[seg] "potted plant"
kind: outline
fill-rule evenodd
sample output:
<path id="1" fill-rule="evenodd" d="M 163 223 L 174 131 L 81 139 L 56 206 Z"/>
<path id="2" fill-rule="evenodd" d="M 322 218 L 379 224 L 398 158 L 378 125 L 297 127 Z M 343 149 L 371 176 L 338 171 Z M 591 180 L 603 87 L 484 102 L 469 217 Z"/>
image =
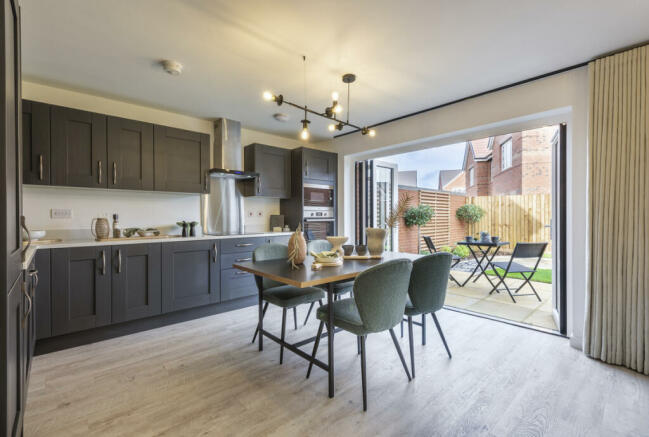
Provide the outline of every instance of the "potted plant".
<path id="1" fill-rule="evenodd" d="M 404 214 L 404 222 L 407 227 L 417 226 L 417 242 L 419 242 L 421 237 L 420 232 L 421 226 L 426 225 L 433 217 L 435 213 L 433 208 L 428 205 L 424 205 L 420 204 L 420 205 L 413 207 L 407 209 Z"/>
<path id="2" fill-rule="evenodd" d="M 403 193 L 400 197 L 396 205 L 393 207 L 388 215 L 384 228 L 366 228 L 368 250 L 371 256 L 377 256 L 381 255 L 385 247 L 385 239 L 388 229 L 394 229 L 398 224 L 400 218 L 406 210 L 411 199 L 410 193 Z"/>
<path id="3" fill-rule="evenodd" d="M 474 204 L 466 204 L 459 207 L 456 211 L 456 218 L 467 225 L 467 229 L 471 225 L 476 223 L 480 221 L 485 214 L 484 209 Z"/>

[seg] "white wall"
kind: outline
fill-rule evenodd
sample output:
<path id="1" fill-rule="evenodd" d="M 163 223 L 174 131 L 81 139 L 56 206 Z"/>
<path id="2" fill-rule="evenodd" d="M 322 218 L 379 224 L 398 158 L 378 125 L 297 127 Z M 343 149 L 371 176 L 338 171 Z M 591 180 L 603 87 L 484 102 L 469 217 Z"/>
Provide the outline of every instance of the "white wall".
<path id="1" fill-rule="evenodd" d="M 24 211 L 31 229 L 89 229 L 91 218 L 118 212 L 123 227 L 162 226 L 171 225 L 180 219 L 200 221 L 200 194 L 179 194 L 57 187 L 26 186 L 24 190 Z M 208 133 L 213 142 L 213 121 L 109 98 L 38 83 L 23 81 L 23 98 L 90 111 L 201 132 Z M 245 198 L 244 202 L 246 230 L 252 232 L 268 230 L 270 214 L 279 214 L 279 200 L 268 198 Z M 279 147 L 294 148 L 306 145 L 301 141 L 242 128 L 241 137 L 243 145 L 258 142 Z M 51 208 L 69 208 L 73 210 L 73 219 L 50 219 Z"/>
<path id="2" fill-rule="evenodd" d="M 587 165 L 588 77 L 587 68 L 583 67 L 522 85 L 486 95 L 377 127 L 377 137 L 370 138 L 359 133 L 334 139 L 332 148 L 339 153 L 339 203 L 339 217 L 341 229 L 345 229 L 345 235 L 353 235 L 353 164 L 355 160 L 376 158 L 387 155 L 445 145 L 483 137 L 539 127 L 546 124 L 567 123 L 567 266 L 568 334 L 574 347 L 581 348 L 584 327 L 587 239 Z"/>

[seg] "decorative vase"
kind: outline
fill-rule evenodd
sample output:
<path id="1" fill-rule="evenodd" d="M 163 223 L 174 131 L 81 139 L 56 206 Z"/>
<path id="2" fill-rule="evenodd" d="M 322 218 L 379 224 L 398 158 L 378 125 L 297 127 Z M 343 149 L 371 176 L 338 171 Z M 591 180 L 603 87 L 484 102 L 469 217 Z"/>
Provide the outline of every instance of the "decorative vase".
<path id="1" fill-rule="evenodd" d="M 97 241 L 98 240 L 109 238 L 110 234 L 110 226 L 107 218 L 100 217 L 92 219 L 91 224 L 91 232 Z"/>
<path id="2" fill-rule="evenodd" d="M 303 264 L 306 257 L 307 248 L 305 239 L 301 230 L 301 225 L 296 230 L 290 237 L 288 243 L 288 258 L 291 263 L 292 268 L 296 269 L 299 265 Z"/>
<path id="3" fill-rule="evenodd" d="M 367 238 L 367 245 L 369 252 L 371 256 L 379 256 L 383 253 L 384 249 L 384 243 L 386 235 L 386 229 L 380 228 L 366 228 Z"/>
<path id="4" fill-rule="evenodd" d="M 344 255 L 344 250 L 343 252 L 342 246 L 348 239 L 348 237 L 344 236 L 327 236 L 326 238 L 328 242 L 332 245 L 332 247 L 331 251 L 333 251 L 338 252 L 341 257 Z"/>

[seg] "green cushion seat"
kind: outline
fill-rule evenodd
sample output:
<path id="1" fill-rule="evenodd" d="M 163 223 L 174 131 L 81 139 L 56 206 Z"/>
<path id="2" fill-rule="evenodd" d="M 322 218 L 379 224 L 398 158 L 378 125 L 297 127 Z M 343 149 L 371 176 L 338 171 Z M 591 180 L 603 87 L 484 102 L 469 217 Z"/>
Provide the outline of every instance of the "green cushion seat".
<path id="1" fill-rule="evenodd" d="M 349 298 L 336 301 L 333 302 L 334 318 L 334 325 L 343 329 L 356 335 L 365 335 L 368 333 L 367 329 L 363 326 L 358 309 L 353 298 Z M 320 320 L 326 322 L 328 321 L 328 304 L 327 304 L 317 308 L 316 317 Z"/>
<path id="2" fill-rule="evenodd" d="M 325 298 L 325 295 L 322 289 L 315 287 L 300 288 L 289 285 L 281 285 L 263 290 L 263 299 L 280 307 L 287 308 L 291 308 L 303 304 L 308 304 Z"/>

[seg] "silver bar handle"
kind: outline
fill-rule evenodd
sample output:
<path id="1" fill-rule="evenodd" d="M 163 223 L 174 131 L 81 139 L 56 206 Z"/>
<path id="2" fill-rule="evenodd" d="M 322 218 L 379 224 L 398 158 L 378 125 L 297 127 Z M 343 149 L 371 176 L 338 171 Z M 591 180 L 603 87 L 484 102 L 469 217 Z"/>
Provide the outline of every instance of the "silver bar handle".
<path id="1" fill-rule="evenodd" d="M 236 261 L 234 262 L 243 262 L 250 261 L 253 259 L 251 258 L 239 258 L 234 260 Z"/>
<path id="2" fill-rule="evenodd" d="M 39 157 L 39 180 L 41 180 L 41 182 L 44 178 L 44 158 L 42 154 L 40 154 Z"/>
<path id="3" fill-rule="evenodd" d="M 98 162 L 98 184 L 101 184 L 102 182 L 102 175 L 103 171 L 102 166 L 102 162 L 100 159 Z"/>
<path id="4" fill-rule="evenodd" d="M 23 230 L 27 233 L 28 241 L 27 245 L 24 247 L 21 253 L 21 259 L 23 263 L 26 259 L 26 255 L 27 251 L 31 245 L 32 240 L 31 237 L 29 230 L 26 225 L 26 219 L 24 215 L 22 215 L 20 220 L 21 226 Z"/>
<path id="5" fill-rule="evenodd" d="M 117 273 L 121 273 L 122 265 L 122 258 L 121 249 L 118 249 L 117 253 L 118 261 L 117 269 Z"/>
<path id="6" fill-rule="evenodd" d="M 117 163 L 115 162 L 113 162 L 113 185 L 116 185 L 117 183 Z"/>
<path id="7" fill-rule="evenodd" d="M 32 300 L 28 293 L 26 288 L 25 281 L 23 281 L 22 284 L 22 291 L 28 302 L 28 308 L 26 312 L 23 317 L 22 323 L 23 329 L 25 326 L 25 324 L 32 310 Z"/>
<path id="8" fill-rule="evenodd" d="M 32 285 L 34 291 L 38 285 L 39 281 L 38 270 L 30 270 L 29 273 L 29 275 L 32 281 Z"/>
<path id="9" fill-rule="evenodd" d="M 308 161 L 305 161 L 305 176 L 308 176 L 308 172 L 309 166 Z"/>
<path id="10" fill-rule="evenodd" d="M 261 175 L 259 175 L 258 178 L 257 193 L 259 194 L 261 191 Z"/>
<path id="11" fill-rule="evenodd" d="M 101 250 L 101 261 L 102 263 L 101 274 L 104 275 L 106 274 L 106 268 L 105 255 L 105 251 L 103 250 Z"/>
<path id="12" fill-rule="evenodd" d="M 236 247 L 246 247 L 251 246 L 254 244 L 250 243 L 239 243 L 234 246 Z"/>
<path id="13" fill-rule="evenodd" d="M 217 245 L 215 242 L 213 245 L 213 263 L 216 263 L 217 253 Z"/>

